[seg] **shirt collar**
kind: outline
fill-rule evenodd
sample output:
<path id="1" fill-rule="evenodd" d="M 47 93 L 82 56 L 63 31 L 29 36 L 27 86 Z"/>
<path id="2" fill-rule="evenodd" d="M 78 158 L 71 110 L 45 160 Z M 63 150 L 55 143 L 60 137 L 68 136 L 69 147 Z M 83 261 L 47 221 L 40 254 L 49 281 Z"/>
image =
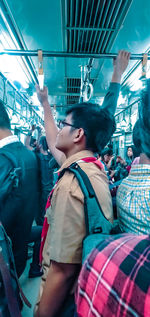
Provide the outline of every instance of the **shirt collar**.
<path id="1" fill-rule="evenodd" d="M 1 140 L 0 141 L 0 148 L 2 148 L 7 145 L 15 142 L 19 142 L 19 140 L 17 136 L 16 135 L 13 135 L 6 137 Z"/>
<path id="2" fill-rule="evenodd" d="M 74 154 L 65 160 L 66 161 L 62 164 L 61 168 L 56 172 L 60 172 L 65 168 L 69 167 L 71 164 L 80 160 L 83 158 L 90 157 L 94 157 L 94 156 L 93 152 L 92 152 L 88 150 L 85 150 L 78 152 Z"/>
<path id="3" fill-rule="evenodd" d="M 129 176 L 132 175 L 139 175 L 150 174 L 150 164 L 139 164 L 135 165 L 132 165 L 131 168 Z"/>

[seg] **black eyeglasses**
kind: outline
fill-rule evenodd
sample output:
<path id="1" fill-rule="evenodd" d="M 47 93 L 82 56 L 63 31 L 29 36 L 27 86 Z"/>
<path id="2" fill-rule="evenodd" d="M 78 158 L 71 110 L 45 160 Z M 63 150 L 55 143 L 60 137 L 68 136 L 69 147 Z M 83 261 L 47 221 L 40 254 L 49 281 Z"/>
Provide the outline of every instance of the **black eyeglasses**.
<path id="1" fill-rule="evenodd" d="M 67 121 L 59 120 L 57 125 L 59 129 L 63 129 L 65 126 L 69 126 L 74 128 L 77 129 L 78 129 L 78 128 L 71 124 L 66 122 Z"/>

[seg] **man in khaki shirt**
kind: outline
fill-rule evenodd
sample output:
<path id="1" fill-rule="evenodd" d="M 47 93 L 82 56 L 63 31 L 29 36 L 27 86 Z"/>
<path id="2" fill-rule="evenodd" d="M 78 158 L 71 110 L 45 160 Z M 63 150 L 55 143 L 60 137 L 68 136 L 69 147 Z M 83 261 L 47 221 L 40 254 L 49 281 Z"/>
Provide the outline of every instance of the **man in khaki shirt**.
<path id="1" fill-rule="evenodd" d="M 81 266 L 82 248 L 82 242 L 85 235 L 84 206 L 84 198 L 77 180 L 73 174 L 66 172 L 56 185 L 51 201 L 51 205 L 47 211 L 48 224 L 50 224 L 43 252 L 43 266 L 44 274 L 42 279 L 38 303 L 35 314 L 36 317 L 60 317 L 64 316 L 73 317 L 74 315 L 73 295 L 70 296 Z M 85 163 L 81 159 L 94 156 L 93 152 L 100 152 L 108 142 L 114 130 L 114 121 L 113 114 L 115 111 L 119 90 L 119 83 L 122 75 L 128 64 L 130 54 L 124 51 L 120 51 L 115 64 L 111 85 L 105 99 L 107 99 L 107 106 L 101 108 L 97 105 L 91 104 L 79 104 L 69 109 L 66 114 L 66 119 L 60 123 L 60 130 L 58 130 L 53 119 L 48 100 L 48 93 L 46 87 L 41 92 L 37 86 L 38 97 L 44 109 L 46 134 L 48 144 L 53 155 L 61 166 L 60 171 L 69 166 L 74 162 L 78 162 L 80 166 L 87 174 L 92 184 L 104 213 L 106 217 L 109 221 L 113 221 L 113 215 L 111 198 L 108 186 L 107 178 L 105 172 L 93 163 Z M 113 111 L 110 110 L 112 103 Z"/>

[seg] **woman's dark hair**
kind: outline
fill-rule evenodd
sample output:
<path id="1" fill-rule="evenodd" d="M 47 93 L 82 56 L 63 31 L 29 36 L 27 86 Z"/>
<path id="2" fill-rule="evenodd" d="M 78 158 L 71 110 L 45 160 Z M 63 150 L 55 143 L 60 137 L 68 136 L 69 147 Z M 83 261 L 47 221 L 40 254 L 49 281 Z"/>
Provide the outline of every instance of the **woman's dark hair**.
<path id="1" fill-rule="evenodd" d="M 141 147 L 141 151 L 147 155 L 150 159 L 150 79 L 148 79 L 146 84 L 146 88 L 142 93 L 142 98 L 141 103 L 139 107 L 139 113 L 140 131 Z"/>
<path id="2" fill-rule="evenodd" d="M 10 124 L 10 120 L 6 110 L 2 101 L 0 99 L 0 129 L 9 129 L 10 131 L 11 127 Z"/>
<path id="3" fill-rule="evenodd" d="M 134 147 L 135 146 L 131 145 L 127 147 L 126 150 L 126 160 L 128 163 L 128 160 L 133 160 L 134 158 Z M 131 159 L 128 155 L 128 149 L 131 148 L 133 153 Z"/>
<path id="4" fill-rule="evenodd" d="M 134 147 L 133 149 L 134 153 L 134 157 L 136 157 L 140 155 L 142 151 L 141 149 L 141 145 L 140 132 L 140 124 L 139 119 L 138 119 L 135 124 L 133 130 L 133 139 Z"/>
<path id="5" fill-rule="evenodd" d="M 94 152 L 100 153 L 109 141 L 111 137 L 115 130 L 115 120 L 113 116 L 109 115 L 109 114 L 106 110 L 99 108 L 101 107 L 97 104 L 87 103 L 83 103 L 79 104 L 76 104 L 68 109 L 66 112 L 66 115 L 72 114 L 72 123 L 75 127 L 79 128 L 83 128 L 86 138 L 86 147 L 88 150 L 92 150 Z"/>
<path id="6" fill-rule="evenodd" d="M 105 154 L 106 155 L 112 156 L 113 154 L 113 149 L 109 147 L 105 147 L 102 151 L 101 153 L 101 157 L 104 158 Z"/>

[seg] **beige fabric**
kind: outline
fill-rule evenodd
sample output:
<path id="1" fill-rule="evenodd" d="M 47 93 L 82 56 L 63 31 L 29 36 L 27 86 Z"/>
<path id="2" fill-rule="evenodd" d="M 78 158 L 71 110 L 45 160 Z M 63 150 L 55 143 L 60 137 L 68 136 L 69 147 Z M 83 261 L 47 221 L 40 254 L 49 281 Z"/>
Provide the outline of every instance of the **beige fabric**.
<path id="1" fill-rule="evenodd" d="M 82 241 L 85 235 L 84 204 L 83 206 L 84 200 L 83 194 L 78 184 L 76 177 L 71 173 L 66 172 L 57 184 L 52 197 L 51 206 L 47 211 L 48 224 L 50 224 L 43 252 L 43 258 L 44 276 L 42 277 L 42 281 L 40 293 L 42 292 L 42 288 L 47 275 L 48 270 L 50 263 L 50 259 L 60 263 L 81 263 L 82 253 Z M 92 184 L 103 211 L 103 212 L 108 220 L 113 221 L 113 216 L 112 201 L 108 185 L 108 180 L 105 172 L 100 170 L 94 163 L 88 163 L 82 162 L 78 164 L 87 174 Z M 93 156 L 93 153 L 89 151 L 81 151 L 70 157 L 66 160 L 59 171 L 73 163 L 83 158 Z"/>

